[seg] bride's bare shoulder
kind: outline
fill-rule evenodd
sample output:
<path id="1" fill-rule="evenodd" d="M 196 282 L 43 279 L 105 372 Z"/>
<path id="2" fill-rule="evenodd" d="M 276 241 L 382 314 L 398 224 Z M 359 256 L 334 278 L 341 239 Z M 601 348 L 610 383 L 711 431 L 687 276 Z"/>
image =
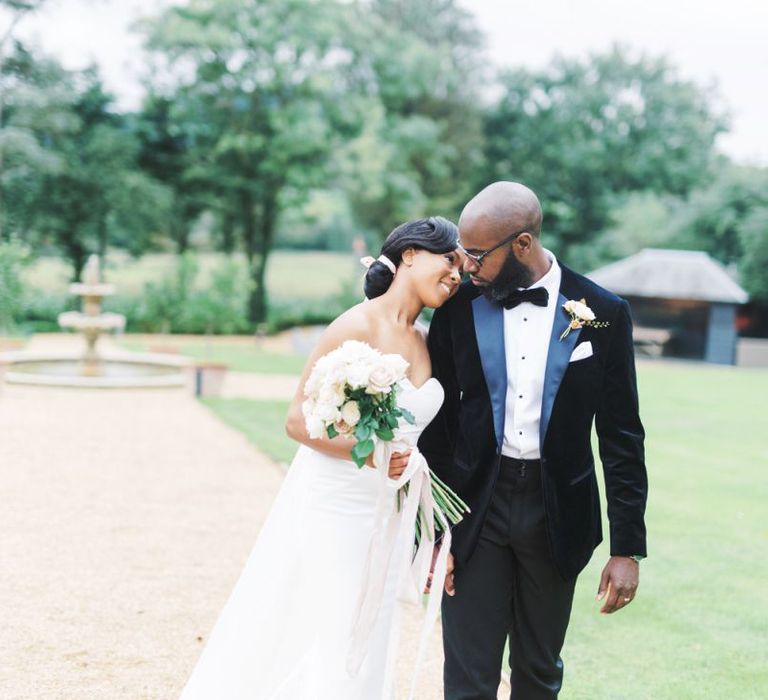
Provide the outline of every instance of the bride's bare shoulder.
<path id="1" fill-rule="evenodd" d="M 336 347 L 346 340 L 357 340 L 365 342 L 371 342 L 375 328 L 374 320 L 366 302 L 362 302 L 350 308 L 335 319 L 324 332 L 321 338 L 321 344 L 327 348 Z"/>

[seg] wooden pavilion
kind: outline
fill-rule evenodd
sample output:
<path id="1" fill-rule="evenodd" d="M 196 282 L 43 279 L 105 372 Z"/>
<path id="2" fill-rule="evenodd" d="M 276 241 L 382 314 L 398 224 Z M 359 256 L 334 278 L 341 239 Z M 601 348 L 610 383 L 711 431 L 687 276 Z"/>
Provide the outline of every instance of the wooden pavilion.
<path id="1" fill-rule="evenodd" d="M 748 294 L 732 278 L 724 267 L 705 252 L 656 249 L 644 249 L 638 253 L 589 273 L 592 280 L 628 300 L 631 305 L 635 328 L 635 344 L 639 353 L 655 356 L 680 357 L 724 364 L 735 364 L 737 339 L 736 314 L 738 306 L 747 302 Z"/>

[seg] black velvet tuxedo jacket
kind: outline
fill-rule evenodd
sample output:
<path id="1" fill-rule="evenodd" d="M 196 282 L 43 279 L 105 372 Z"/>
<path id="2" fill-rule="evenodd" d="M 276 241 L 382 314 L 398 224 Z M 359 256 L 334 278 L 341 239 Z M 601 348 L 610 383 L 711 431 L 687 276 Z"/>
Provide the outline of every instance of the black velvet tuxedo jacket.
<path id="1" fill-rule="evenodd" d="M 546 363 L 540 425 L 541 472 L 548 538 L 555 563 L 564 580 L 573 579 L 583 568 L 602 539 L 600 503 L 590 436 L 594 419 L 606 488 L 612 555 L 646 555 L 644 514 L 647 495 L 647 478 L 644 457 L 644 431 L 639 416 L 630 311 L 625 301 L 562 265 L 562 278 Z M 445 389 L 445 401 L 437 416 L 424 432 L 418 445 L 434 471 L 466 501 L 473 511 L 453 531 L 453 551 L 458 567 L 467 562 L 475 548 L 499 471 L 506 410 L 507 379 L 502 308 L 489 302 L 471 282 L 464 282 L 454 297 L 435 312 L 427 339 L 434 373 Z M 578 328 L 559 340 L 571 317 L 562 307 L 566 300 L 584 299 L 599 321 L 609 321 L 607 328 Z M 569 362 L 574 347 L 590 340 L 594 353 L 586 359 Z"/>

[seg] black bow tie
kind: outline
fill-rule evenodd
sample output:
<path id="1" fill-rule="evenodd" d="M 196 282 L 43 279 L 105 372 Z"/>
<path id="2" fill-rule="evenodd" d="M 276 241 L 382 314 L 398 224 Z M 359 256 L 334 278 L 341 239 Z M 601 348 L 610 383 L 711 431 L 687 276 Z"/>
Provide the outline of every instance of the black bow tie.
<path id="1" fill-rule="evenodd" d="M 510 309 L 514 308 L 520 304 L 525 302 L 529 302 L 537 306 L 546 307 L 548 303 L 549 295 L 547 289 L 543 287 L 538 287 L 529 289 L 517 290 L 510 293 L 505 297 L 498 301 L 505 309 Z"/>

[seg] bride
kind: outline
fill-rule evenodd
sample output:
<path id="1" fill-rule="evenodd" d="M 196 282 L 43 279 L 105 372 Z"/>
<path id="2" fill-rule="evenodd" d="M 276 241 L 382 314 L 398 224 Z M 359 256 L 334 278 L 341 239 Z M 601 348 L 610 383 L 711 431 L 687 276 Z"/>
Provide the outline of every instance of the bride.
<path id="1" fill-rule="evenodd" d="M 399 623 L 398 599 L 405 586 L 413 551 L 403 535 L 382 568 L 374 564 L 383 508 L 387 526 L 412 534 L 414 523 L 403 522 L 407 511 L 396 506 L 396 486 L 409 476 L 406 470 L 420 434 L 437 413 L 443 401 L 443 389 L 432 374 L 425 336 L 415 322 L 424 307 L 438 308 L 457 291 L 463 259 L 455 225 L 439 216 L 405 223 L 390 233 L 377 260 L 370 261 L 364 287 L 367 300 L 344 313 L 329 326 L 309 359 L 289 411 L 286 427 L 289 436 L 301 444 L 242 574 L 182 694 L 182 700 L 387 700 L 393 699 Z M 350 459 L 353 440 L 309 437 L 302 414 L 303 388 L 316 361 L 348 340 L 362 341 L 382 352 L 399 354 L 410 364 L 407 378 L 400 383 L 396 400 L 416 418 L 413 425 L 400 420 L 397 448 L 389 461 L 388 480 L 380 478 L 370 459 L 361 470 Z M 365 622 L 360 624 L 363 589 L 377 591 Z"/>

